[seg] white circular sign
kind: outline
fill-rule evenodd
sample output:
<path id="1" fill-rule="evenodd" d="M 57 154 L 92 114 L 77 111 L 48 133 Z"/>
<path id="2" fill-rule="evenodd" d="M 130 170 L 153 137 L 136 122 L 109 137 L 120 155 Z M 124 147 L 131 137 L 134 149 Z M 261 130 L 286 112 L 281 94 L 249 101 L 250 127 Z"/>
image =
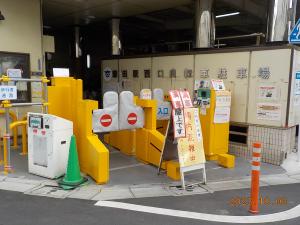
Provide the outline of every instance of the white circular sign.
<path id="1" fill-rule="evenodd" d="M 103 77 L 105 81 L 110 81 L 111 79 L 113 74 L 111 73 L 113 73 L 111 69 L 112 68 L 106 67 L 103 71 Z"/>

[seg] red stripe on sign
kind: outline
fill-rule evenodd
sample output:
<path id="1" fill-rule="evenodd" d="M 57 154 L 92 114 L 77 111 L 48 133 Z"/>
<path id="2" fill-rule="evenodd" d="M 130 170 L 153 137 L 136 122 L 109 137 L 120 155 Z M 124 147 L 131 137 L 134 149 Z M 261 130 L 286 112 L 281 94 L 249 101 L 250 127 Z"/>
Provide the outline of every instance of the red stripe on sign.
<path id="1" fill-rule="evenodd" d="M 107 127 L 111 125 L 112 121 L 112 117 L 108 114 L 103 115 L 100 119 L 100 123 L 103 127 Z"/>
<path id="2" fill-rule="evenodd" d="M 130 113 L 127 118 L 128 124 L 132 125 L 136 124 L 137 120 L 137 115 L 134 113 Z"/>
<path id="3" fill-rule="evenodd" d="M 262 155 L 259 153 L 253 152 L 252 156 L 253 154 L 253 157 L 260 157 Z"/>
<path id="4" fill-rule="evenodd" d="M 254 166 L 260 166 L 260 162 L 253 161 L 252 164 Z"/>

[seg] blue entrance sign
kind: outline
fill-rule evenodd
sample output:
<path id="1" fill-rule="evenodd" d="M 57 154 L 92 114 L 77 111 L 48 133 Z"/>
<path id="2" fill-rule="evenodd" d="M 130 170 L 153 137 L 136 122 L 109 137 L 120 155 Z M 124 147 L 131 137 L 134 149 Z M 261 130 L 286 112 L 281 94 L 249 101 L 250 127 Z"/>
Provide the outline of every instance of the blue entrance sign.
<path id="1" fill-rule="evenodd" d="M 300 44 L 300 19 L 299 19 L 293 29 L 291 33 L 289 38 L 289 42 L 292 44 Z"/>

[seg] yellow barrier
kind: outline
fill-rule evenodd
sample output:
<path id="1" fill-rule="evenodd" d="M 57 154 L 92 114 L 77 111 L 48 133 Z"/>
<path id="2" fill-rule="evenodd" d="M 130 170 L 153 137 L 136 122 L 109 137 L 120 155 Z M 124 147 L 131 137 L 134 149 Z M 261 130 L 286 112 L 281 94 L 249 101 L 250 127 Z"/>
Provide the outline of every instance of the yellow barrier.
<path id="1" fill-rule="evenodd" d="M 0 166 L 3 165 L 2 151 L 3 143 L 4 142 L 0 140 Z M 1 130 L 0 128 L 0 132 L 1 134 Z"/>
<path id="2" fill-rule="evenodd" d="M 17 121 L 10 124 L 10 129 L 14 129 L 18 127 L 18 126 L 22 126 L 22 151 L 21 155 L 27 155 L 28 151 L 27 142 L 27 120 L 22 120 L 24 121 Z"/>
<path id="3" fill-rule="evenodd" d="M 73 121 L 74 132 L 76 136 L 77 140 L 78 152 L 81 170 L 92 177 L 98 183 L 106 183 L 109 178 L 109 152 L 103 143 L 99 140 L 97 135 L 92 133 L 92 111 L 98 108 L 98 102 L 90 100 L 83 100 L 82 85 L 82 80 L 76 79 L 70 77 L 68 78 L 51 78 L 51 86 L 48 86 L 48 91 L 49 113 L 69 120 Z"/>
<path id="4" fill-rule="evenodd" d="M 18 147 L 18 130 L 16 126 L 12 131 L 13 133 L 13 148 L 17 149 Z M 13 111 L 9 111 L 10 117 L 12 121 L 12 122 L 16 122 L 17 121 L 17 117 L 15 113 Z M 0 110 L 0 115 L 4 115 L 5 114 L 5 110 Z"/>
<path id="5" fill-rule="evenodd" d="M 7 137 L 4 136 L 3 139 L 3 158 L 4 170 L 4 174 L 8 174 L 9 171 L 8 166 L 7 150 Z"/>

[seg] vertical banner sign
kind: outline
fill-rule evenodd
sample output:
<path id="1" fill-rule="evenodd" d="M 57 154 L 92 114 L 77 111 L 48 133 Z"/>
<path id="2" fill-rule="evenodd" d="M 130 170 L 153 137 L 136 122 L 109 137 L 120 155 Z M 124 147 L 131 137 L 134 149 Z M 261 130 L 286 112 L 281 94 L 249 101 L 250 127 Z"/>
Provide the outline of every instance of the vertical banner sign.
<path id="1" fill-rule="evenodd" d="M 180 91 L 180 95 L 183 105 L 184 108 L 192 108 L 193 106 L 192 101 L 190 95 L 188 91 Z"/>
<path id="2" fill-rule="evenodd" d="M 203 140 L 201 131 L 201 127 L 199 117 L 199 112 L 197 108 L 188 108 L 184 110 L 184 115 L 186 127 L 186 137 L 184 138 L 179 138 L 178 141 L 178 152 L 180 164 L 181 167 L 185 167 L 192 166 L 205 163 L 205 157 L 203 144 Z"/>
<path id="3" fill-rule="evenodd" d="M 170 90 L 169 93 L 173 108 L 176 109 L 181 109 L 183 108 L 183 104 L 178 90 Z"/>
<path id="4" fill-rule="evenodd" d="M 185 124 L 184 119 L 183 104 L 181 99 L 180 94 L 178 90 L 170 90 L 169 93 L 173 108 L 172 111 L 173 124 L 174 134 L 174 138 L 186 137 L 185 136 Z"/>
<path id="5" fill-rule="evenodd" d="M 174 138 L 179 138 L 184 137 L 186 136 L 185 131 L 186 133 L 185 128 L 184 113 L 183 109 L 177 108 L 179 109 L 173 109 L 172 112 L 173 124 L 174 134 Z"/>

